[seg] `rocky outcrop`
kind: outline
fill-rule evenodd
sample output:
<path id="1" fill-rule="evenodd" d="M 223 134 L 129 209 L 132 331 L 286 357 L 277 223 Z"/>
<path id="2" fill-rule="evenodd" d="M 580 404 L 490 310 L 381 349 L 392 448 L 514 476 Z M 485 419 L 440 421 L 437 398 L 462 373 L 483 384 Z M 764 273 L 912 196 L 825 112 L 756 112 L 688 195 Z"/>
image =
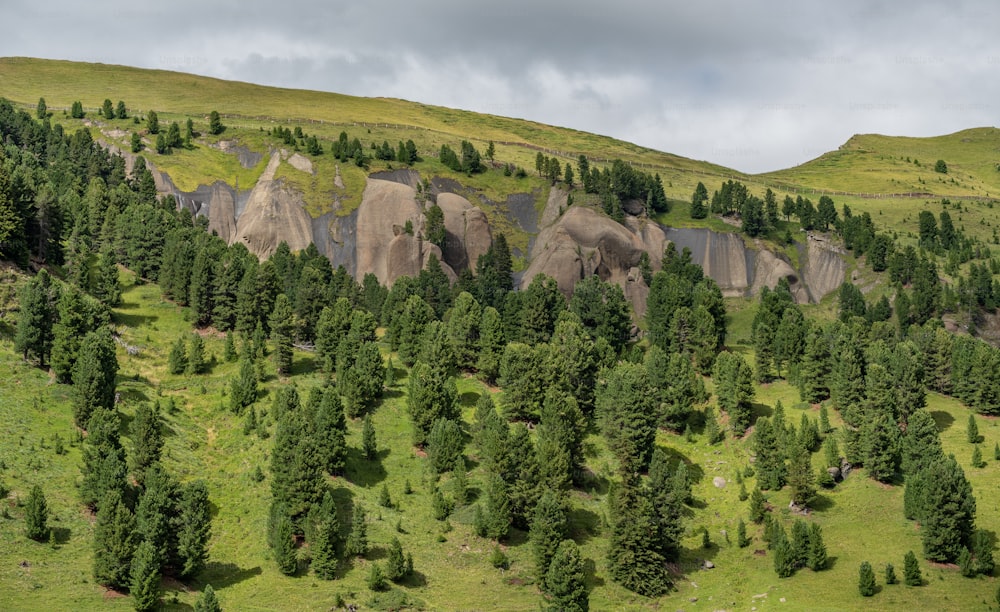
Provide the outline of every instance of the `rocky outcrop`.
<path id="1" fill-rule="evenodd" d="M 487 251 L 492 243 L 492 238 L 489 225 L 485 213 L 471 204 L 466 198 L 452 193 L 442 193 L 437 196 L 437 203 L 444 213 L 446 236 L 441 255 L 443 259 L 453 270 L 474 269 L 479 257 Z"/>
<path id="2" fill-rule="evenodd" d="M 732 297 L 745 295 L 753 282 L 754 260 L 754 253 L 745 246 L 741 237 L 734 233 L 721 233 L 706 229 L 689 228 L 685 229 L 670 228 L 666 231 L 668 239 L 675 243 L 679 252 L 685 247 L 691 251 L 693 263 L 701 265 L 705 273 L 716 281 L 725 296 Z"/>
<path id="3" fill-rule="evenodd" d="M 803 279 L 808 290 L 811 301 L 818 302 L 826 295 L 837 290 L 844 281 L 848 265 L 843 257 L 847 254 L 843 248 L 833 243 L 823 235 L 815 234 L 809 234 L 807 238 L 806 261 L 803 267 Z"/>
<path id="4" fill-rule="evenodd" d="M 242 241 L 250 251 L 262 258 L 270 256 L 282 241 L 286 242 L 292 251 L 303 250 L 313 241 L 313 234 L 312 222 L 305 209 L 301 194 L 289 188 L 280 181 L 274 180 L 274 174 L 281 160 L 279 154 L 273 153 L 267 167 L 252 191 L 245 209 L 236 222 L 236 235 L 229 242 Z"/>
<path id="5" fill-rule="evenodd" d="M 525 288 L 536 274 L 545 274 L 554 278 L 563 294 L 570 296 L 577 280 L 596 274 L 603 279 L 623 286 L 637 313 L 645 312 L 645 299 L 648 292 L 637 268 L 642 253 L 661 247 L 650 258 L 658 265 L 666 237 L 661 228 L 653 223 L 638 219 L 630 220 L 631 228 L 620 224 L 590 208 L 573 206 L 555 222 L 540 232 L 531 253 L 531 261 L 521 281 L 521 287 Z"/>

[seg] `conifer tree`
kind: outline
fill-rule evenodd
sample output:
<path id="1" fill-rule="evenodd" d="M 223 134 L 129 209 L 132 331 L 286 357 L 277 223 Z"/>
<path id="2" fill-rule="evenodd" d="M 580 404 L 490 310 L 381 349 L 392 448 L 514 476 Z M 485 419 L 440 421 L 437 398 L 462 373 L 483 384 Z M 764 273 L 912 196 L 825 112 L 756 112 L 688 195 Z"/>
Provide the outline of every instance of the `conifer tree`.
<path id="1" fill-rule="evenodd" d="M 827 550 L 823 540 L 821 527 L 813 522 L 810 526 L 808 555 L 806 565 L 813 571 L 820 571 L 826 569 L 828 562 Z"/>
<path id="2" fill-rule="evenodd" d="M 674 561 L 679 553 L 680 541 L 684 531 L 683 519 L 684 513 L 684 504 L 690 494 L 685 471 L 681 466 L 686 465 L 681 460 L 676 471 L 671 475 L 667 456 L 661 448 L 657 447 L 653 453 L 649 468 L 649 478 L 648 483 L 650 496 L 657 513 L 657 528 L 654 535 L 657 551 L 668 561 Z"/>
<path id="3" fill-rule="evenodd" d="M 207 584 L 195 604 L 195 612 L 223 612 L 212 585 Z"/>
<path id="4" fill-rule="evenodd" d="M 298 394 L 293 387 L 285 387 L 278 393 L 272 412 L 277 420 L 273 449 L 271 457 L 271 487 L 273 499 L 284 507 L 286 513 L 291 520 L 296 533 L 302 533 L 303 520 L 313 505 L 322 499 L 324 478 L 321 456 L 317 450 L 312 430 L 312 419 L 299 404 Z"/>
<path id="5" fill-rule="evenodd" d="M 414 427 L 414 443 L 418 445 L 425 444 L 434 422 L 439 418 L 458 419 L 457 388 L 454 380 L 446 371 L 439 367 L 417 362 L 410 372 L 408 386 L 407 404 Z"/>
<path id="6" fill-rule="evenodd" d="M 973 532 L 976 509 L 976 501 L 970 484 L 952 455 L 926 467 L 915 480 L 922 484 L 922 510 L 915 518 L 920 521 L 925 556 L 929 559 L 940 562 L 953 562 L 962 549 L 968 545 Z"/>
<path id="7" fill-rule="evenodd" d="M 803 448 L 796 445 L 789 464 L 788 479 L 792 502 L 801 507 L 807 507 L 815 497 L 816 493 L 815 475 L 812 469 L 809 452 Z"/>
<path id="8" fill-rule="evenodd" d="M 377 458 L 378 454 L 376 436 L 373 424 L 370 415 L 365 415 L 362 430 L 362 455 L 369 460 L 373 460 Z"/>
<path id="9" fill-rule="evenodd" d="M 749 511 L 750 520 L 756 524 L 760 524 L 764 519 L 766 511 L 765 503 L 766 501 L 758 485 L 756 486 L 750 496 Z"/>
<path id="10" fill-rule="evenodd" d="M 196 333 L 191 336 L 188 351 L 188 355 L 186 368 L 186 372 L 190 375 L 204 374 L 206 368 L 204 342 L 203 338 Z"/>
<path id="11" fill-rule="evenodd" d="M 49 537 L 49 529 L 47 524 L 48 516 L 48 509 L 46 499 L 41 487 L 37 484 L 32 487 L 25 505 L 25 532 L 28 538 L 37 541 L 42 541 Z"/>
<path id="12" fill-rule="evenodd" d="M 14 340 L 14 350 L 22 354 L 23 359 L 36 358 L 43 369 L 52 350 L 53 334 L 52 328 L 55 318 L 56 288 L 52 284 L 48 273 L 43 267 L 31 280 L 22 287 L 18 297 L 19 311 Z"/>
<path id="13" fill-rule="evenodd" d="M 107 306 L 112 307 L 119 305 L 121 301 L 121 287 L 119 283 L 119 273 L 116 254 L 113 248 L 105 247 L 100 253 L 100 260 L 94 292 L 94 296 Z"/>
<path id="14" fill-rule="evenodd" d="M 178 375 L 184 373 L 187 366 L 187 351 L 185 339 L 180 336 L 175 342 L 172 347 L 168 357 L 168 370 L 170 374 Z"/>
<path id="15" fill-rule="evenodd" d="M 967 441 L 971 444 L 975 444 L 980 441 L 980 437 L 977 423 L 975 417 L 975 415 L 970 413 L 968 419 L 966 433 Z"/>
<path id="16" fill-rule="evenodd" d="M 741 518 L 738 523 L 737 528 L 737 543 L 738 547 L 743 548 L 747 547 L 751 543 L 751 539 L 747 537 L 746 525 L 743 519 Z"/>
<path id="17" fill-rule="evenodd" d="M 885 567 L 884 574 L 886 586 L 887 585 L 897 584 L 898 580 L 894 566 L 890 563 L 887 563 Z"/>
<path id="18" fill-rule="evenodd" d="M 208 557 L 208 542 L 211 536 L 211 518 L 207 487 L 203 481 L 199 480 L 181 486 L 175 522 L 178 574 L 183 578 L 187 579 L 197 576 L 205 567 Z"/>
<path id="19" fill-rule="evenodd" d="M 269 541 L 271 550 L 279 570 L 283 574 L 289 576 L 294 575 L 297 570 L 297 563 L 292 521 L 289 517 L 286 508 L 276 501 L 272 501 L 269 519 Z"/>
<path id="20" fill-rule="evenodd" d="M 286 375 L 290 373 L 292 364 L 292 343 L 294 330 L 293 311 L 288 297 L 282 293 L 277 296 L 274 307 L 269 320 L 269 324 L 271 331 L 271 338 L 275 347 L 275 364 L 279 375 Z"/>
<path id="21" fill-rule="evenodd" d="M 449 419 L 438 419 L 433 426 L 427 440 L 427 452 L 432 466 L 438 474 L 445 472 L 452 468 L 463 451 L 464 442 L 461 430 L 457 423 Z"/>
<path id="22" fill-rule="evenodd" d="M 584 564 L 578 548 L 574 541 L 567 539 L 560 543 L 553 556 L 544 580 L 545 590 L 548 596 L 546 611 L 554 612 L 589 612 L 589 598 L 585 584 Z"/>
<path id="23" fill-rule="evenodd" d="M 351 530 L 345 546 L 345 554 L 349 556 L 359 556 L 363 557 L 367 555 L 368 549 L 367 528 L 364 508 L 356 503 L 353 514 Z"/>
<path id="24" fill-rule="evenodd" d="M 772 521 L 770 528 L 771 534 L 769 540 L 769 545 L 773 553 L 773 557 L 772 561 L 775 572 L 779 578 L 787 578 L 794 574 L 796 566 L 796 556 L 792 542 L 790 542 L 784 529 L 778 521 Z"/>
<path id="25" fill-rule="evenodd" d="M 245 355 L 240 362 L 240 368 L 238 376 L 230 380 L 230 410 L 237 414 L 241 414 L 245 408 L 252 405 L 256 401 L 258 393 L 258 381 L 256 369 L 252 357 Z"/>
<path id="26" fill-rule="evenodd" d="M 904 583 L 908 586 L 920 586 L 923 584 L 922 577 L 917 558 L 912 550 L 907 552 L 904 558 Z"/>
<path id="27" fill-rule="evenodd" d="M 535 565 L 535 575 L 543 591 L 547 590 L 545 580 L 552 560 L 559 545 L 567 535 L 567 523 L 566 512 L 558 495 L 550 490 L 545 490 L 535 508 L 529 533 Z"/>
<path id="28" fill-rule="evenodd" d="M 108 491 L 113 489 L 121 493 L 125 493 L 127 469 L 124 450 L 121 445 L 119 437 L 120 420 L 115 412 L 102 408 L 95 411 L 87 425 L 88 435 L 83 447 L 83 481 L 80 488 L 81 500 L 85 505 L 93 508 L 97 507 Z"/>
<path id="29" fill-rule="evenodd" d="M 129 588 L 136 612 L 145 612 L 153 610 L 157 607 L 160 594 L 161 560 L 155 546 L 148 541 L 143 541 L 137 547 L 131 563 L 131 574 Z"/>
<path id="30" fill-rule="evenodd" d="M 596 406 L 602 431 L 618 461 L 620 470 L 627 475 L 647 468 L 653 450 L 656 432 L 655 409 L 652 403 L 653 395 L 645 368 L 637 364 L 622 363 L 606 373 L 603 382 L 597 389 Z"/>
<path id="31" fill-rule="evenodd" d="M 869 416 L 864 425 L 861 432 L 861 440 L 864 456 L 864 464 L 870 476 L 878 481 L 887 482 L 893 478 L 897 471 L 899 464 L 900 450 L 900 432 L 895 420 L 885 410 Z"/>
<path id="32" fill-rule="evenodd" d="M 559 490 L 568 488 L 582 466 L 583 462 L 582 442 L 585 432 L 586 422 L 575 399 L 570 394 L 551 386 L 546 393 L 542 408 L 541 422 L 536 429 L 536 446 L 542 487 Z"/>
<path id="33" fill-rule="evenodd" d="M 858 589 L 860 594 L 865 597 L 870 597 L 874 595 L 876 591 L 876 581 L 873 569 L 869 562 L 863 561 L 859 568 L 859 572 Z"/>
<path id="34" fill-rule="evenodd" d="M 973 534 L 971 551 L 975 561 L 975 569 L 978 574 L 987 575 L 992 575 L 994 569 L 993 544 L 992 539 L 988 533 L 981 529 L 977 529 Z"/>
<path id="35" fill-rule="evenodd" d="M 51 353 L 51 366 L 59 382 L 67 383 L 71 382 L 72 369 L 78 358 L 80 346 L 83 338 L 91 329 L 85 311 L 84 297 L 82 291 L 70 285 L 61 293 L 58 303 L 58 319 L 52 326 L 53 339 Z"/>
<path id="36" fill-rule="evenodd" d="M 120 589 L 127 587 L 129 583 L 131 561 L 136 546 L 135 531 L 135 519 L 132 512 L 125 503 L 119 490 L 113 488 L 101 500 L 97 514 L 94 535 L 94 578 L 97 583 L 111 588 Z"/>
<path id="37" fill-rule="evenodd" d="M 476 368 L 481 376 L 486 382 L 491 384 L 495 383 L 499 374 L 501 361 L 506 343 L 503 330 L 502 322 L 499 312 L 491 306 L 487 306 L 482 312 L 479 329 L 478 350 L 478 357 L 476 363 Z"/>
<path id="38" fill-rule="evenodd" d="M 975 567 L 971 553 L 968 548 L 962 548 L 959 553 L 957 561 L 961 575 L 964 577 L 970 578 L 976 575 Z"/>
<path id="39" fill-rule="evenodd" d="M 829 397 L 829 376 L 831 368 L 830 348 L 824 330 L 818 326 L 813 326 L 806 338 L 804 351 L 799 367 L 799 374 L 798 378 L 800 397 L 803 402 L 817 403 Z"/>
<path id="40" fill-rule="evenodd" d="M 716 360 L 713 372 L 713 378 L 716 383 L 716 391 L 719 407 L 727 412 L 730 418 L 731 427 L 737 436 L 742 436 L 750 422 L 751 403 L 754 397 L 753 374 L 751 369 L 742 356 L 735 353 L 721 353 Z"/>
<path id="41" fill-rule="evenodd" d="M 652 503 L 636 483 L 626 481 L 615 489 L 610 496 L 611 530 L 607 560 L 610 577 L 624 587 L 647 597 L 655 597 L 667 591 L 671 585 L 664 558 L 655 549 L 655 545 L 649 536 L 656 528 L 655 512 Z"/>
<path id="42" fill-rule="evenodd" d="M 238 357 L 235 344 L 234 335 L 230 329 L 226 334 L 223 355 L 223 359 L 227 362 L 234 362 Z"/>
<path id="43" fill-rule="evenodd" d="M 760 417 L 756 423 L 753 440 L 753 449 L 756 455 L 755 468 L 759 487 L 766 490 L 779 490 L 784 484 L 786 473 L 785 461 L 778 442 L 778 434 L 775 430 L 770 419 L 766 417 Z"/>
<path id="44" fill-rule="evenodd" d="M 157 558 L 162 562 L 168 561 L 173 555 L 173 550 L 176 546 L 176 539 L 174 535 L 174 526 L 170 520 L 174 516 L 177 494 L 177 485 L 174 480 L 159 463 L 154 463 L 145 471 L 144 489 L 141 494 L 135 509 L 136 531 L 137 538 L 149 543 L 154 547 Z"/>
<path id="45" fill-rule="evenodd" d="M 311 394 L 309 403 L 316 406 L 313 417 L 316 442 L 316 446 L 321 456 L 321 462 L 324 469 L 332 475 L 339 474 L 344 468 L 347 452 L 347 448 L 345 438 L 347 425 L 341 401 L 335 388 L 316 388 L 311 393 L 321 395 L 315 404 Z"/>
<path id="46" fill-rule="evenodd" d="M 980 468 L 985 467 L 985 463 L 982 458 L 982 454 L 978 444 L 974 446 L 972 456 L 971 463 L 972 467 L 976 468 Z"/>
<path id="47" fill-rule="evenodd" d="M 390 544 L 388 555 L 385 566 L 385 575 L 388 580 L 396 583 L 400 582 L 406 577 L 407 573 L 406 563 L 401 543 L 395 536 Z"/>
<path id="48" fill-rule="evenodd" d="M 89 333 L 84 337 L 78 360 L 73 367 L 74 403 L 74 418 L 79 427 L 85 426 L 91 415 L 98 408 L 113 408 L 114 402 L 118 364 L 110 331 L 106 326 L 97 331 Z"/>
<path id="49" fill-rule="evenodd" d="M 508 532 L 512 518 L 510 500 L 507 485 L 499 474 L 491 473 L 487 478 L 483 500 L 480 506 L 481 510 L 477 516 L 476 529 L 480 536 L 498 540 L 505 538 Z"/>
<path id="50" fill-rule="evenodd" d="M 317 577 L 324 580 L 332 580 L 335 576 L 338 562 L 337 555 L 337 547 L 340 540 L 340 533 L 339 522 L 332 496 L 329 491 L 325 492 L 323 501 L 318 507 L 320 515 L 316 518 L 317 522 L 314 528 L 314 541 L 310 542 L 310 548 L 312 552 L 312 568 Z"/>

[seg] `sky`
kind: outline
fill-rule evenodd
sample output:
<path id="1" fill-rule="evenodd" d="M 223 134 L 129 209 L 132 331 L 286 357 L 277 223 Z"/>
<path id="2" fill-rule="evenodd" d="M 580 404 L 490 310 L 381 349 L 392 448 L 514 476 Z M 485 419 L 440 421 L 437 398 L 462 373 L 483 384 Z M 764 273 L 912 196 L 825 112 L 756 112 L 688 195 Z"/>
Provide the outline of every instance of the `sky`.
<path id="1" fill-rule="evenodd" d="M 25 56 L 101 62 L 180 71 L 256 83 L 367 96 L 383 96 L 526 119 L 611 136 L 653 148 L 754 173 L 790 167 L 812 159 L 862 132 L 927 137 L 995 124 L 1000 100 L 1000 3 L 987 0 L 924 1 L 842 0 L 819 2 L 808 0 L 591 1 L 355 0 L 246 0 L 145 2 L 54 0 L 4 0 L 0 56 Z"/>

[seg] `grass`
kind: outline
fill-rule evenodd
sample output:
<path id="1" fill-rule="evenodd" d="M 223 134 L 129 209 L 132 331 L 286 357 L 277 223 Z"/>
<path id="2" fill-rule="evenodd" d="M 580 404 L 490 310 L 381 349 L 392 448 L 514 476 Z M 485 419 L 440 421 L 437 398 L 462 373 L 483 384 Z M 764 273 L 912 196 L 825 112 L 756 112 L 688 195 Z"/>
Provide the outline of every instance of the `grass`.
<path id="1" fill-rule="evenodd" d="M 242 610 L 329 609 L 337 595 L 364 606 L 374 602 L 365 584 L 369 564 L 382 558 L 393 536 L 414 556 L 417 578 L 392 592 L 430 609 L 536 609 L 541 599 L 533 583 L 531 555 L 525 534 L 516 531 L 504 546 L 513 565 L 505 572 L 493 569 L 488 560 L 493 544 L 472 534 L 472 506 L 459 507 L 446 524 L 432 518 L 428 465 L 414 452 L 405 404 L 405 376 L 401 376 L 373 416 L 380 450 L 377 462 L 360 458 L 360 422 L 349 423 L 347 477 L 332 479 L 346 529 L 349 503 L 362 503 L 368 514 L 372 555 L 344 564 L 335 582 L 318 581 L 311 575 L 286 578 L 277 571 L 264 542 L 270 480 L 255 482 L 251 475 L 258 466 L 267 473 L 271 441 L 243 435 L 241 419 L 227 411 L 225 391 L 236 364 L 221 362 L 222 336 L 206 336 L 210 372 L 196 377 L 168 375 L 165 368 L 169 347 L 176 338 L 191 331 L 183 309 L 161 300 L 156 285 L 134 285 L 126 272 L 127 291 L 113 319 L 127 341 L 142 348 L 135 357 L 119 352 L 123 421 L 128 422 L 138 401 L 172 399 L 174 408 L 166 414 L 165 464 L 182 480 L 204 478 L 215 510 L 209 567 L 190 587 L 164 582 L 165 609 L 187 609 L 205 584 L 213 584 L 225 608 Z M 572 491 L 571 531 L 588 562 L 591 609 L 639 610 L 682 605 L 689 610 L 771 608 L 783 598 L 789 609 L 860 609 L 864 608 L 981 609 L 996 590 L 994 578 L 964 579 L 956 569 L 921 563 L 926 587 L 885 586 L 873 600 L 863 600 L 856 592 L 857 566 L 866 559 L 879 571 L 887 561 L 901 569 L 906 550 L 920 551 L 919 530 L 902 516 L 902 486 L 880 486 L 859 470 L 832 491 L 823 491 L 810 520 L 822 525 L 832 566 L 821 574 L 802 569 L 790 579 L 776 579 L 760 538 L 760 529 L 751 525 L 752 546 L 742 550 L 734 545 L 736 524 L 747 508 L 739 499 L 735 473 L 750 464 L 750 442 L 731 438 L 709 447 L 698 433 L 691 438 L 660 431 L 658 441 L 674 458 L 688 462 L 695 483 L 681 558 L 676 567 L 676 592 L 652 601 L 621 589 L 607 578 L 606 482 L 615 468 L 601 436 L 591 432 L 585 444 L 588 467 L 596 474 L 594 487 Z M 0 609 L 34 609 L 44 599 L 46 609 L 131 608 L 128 597 L 111 597 L 91 579 L 93 520 L 77 503 L 75 487 L 79 479 L 80 448 L 70 444 L 72 430 L 69 388 L 52 383 L 47 374 L 22 362 L 12 351 L 9 336 L 0 341 L 0 378 L 11 382 L 0 396 L 0 423 L 7 435 L 0 449 L 3 479 L 11 490 L 0 525 Z M 989 452 L 1000 437 L 995 419 L 978 420 L 987 467 L 966 469 L 978 499 L 978 526 L 996 533 L 1000 528 L 1000 491 L 996 486 L 1000 465 Z M 35 482 L 44 484 L 57 533 L 56 548 L 25 539 L 18 503 Z M 973 448 L 964 440 L 968 409 L 949 398 L 930 394 L 928 408 L 941 427 L 944 446 L 967 467 Z M 789 421 L 797 424 L 802 411 L 795 388 L 779 380 L 757 388 L 756 414 L 768 415 L 780 399 Z M 748 340 L 755 304 L 748 300 L 730 300 L 730 346 L 752 359 Z M 277 380 L 271 372 L 266 387 L 295 383 L 303 399 L 320 380 L 309 353 L 296 353 L 293 379 Z M 458 384 L 464 420 L 470 421 L 478 395 L 489 391 L 473 378 L 462 377 Z M 767 495 L 776 515 L 790 525 L 787 490 Z M 472 446 L 469 484 L 474 493 L 483 485 Z M 388 487 L 395 507 L 382 509 L 376 500 L 383 484 Z M 55 455 L 51 438 L 57 432 L 67 444 L 66 455 Z M 713 546 L 703 550 L 699 529 L 708 528 Z M 716 564 L 713 570 L 699 569 L 706 558 Z M 257 408 L 267 408 L 271 398 L 265 394 Z M 725 487 L 713 486 L 715 476 L 726 479 Z M 817 408 L 807 407 L 806 413 L 817 419 Z M 408 479 L 414 492 L 402 493 Z M 449 491 L 449 475 L 439 485 Z M 831 410 L 834 427 L 840 418 Z"/>

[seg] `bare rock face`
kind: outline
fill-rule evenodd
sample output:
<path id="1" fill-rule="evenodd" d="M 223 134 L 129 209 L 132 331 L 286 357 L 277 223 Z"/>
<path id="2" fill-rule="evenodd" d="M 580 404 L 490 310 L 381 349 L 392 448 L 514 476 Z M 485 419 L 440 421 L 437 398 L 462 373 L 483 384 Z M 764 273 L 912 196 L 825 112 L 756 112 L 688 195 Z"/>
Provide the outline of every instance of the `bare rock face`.
<path id="1" fill-rule="evenodd" d="M 818 302 L 826 295 L 838 289 L 844 280 L 847 268 L 847 264 L 843 257 L 845 253 L 843 249 L 835 245 L 822 235 L 814 234 L 809 234 L 807 241 L 807 259 L 803 271 L 804 280 L 809 290 L 810 296 L 813 301 Z"/>
<path id="2" fill-rule="evenodd" d="M 424 216 L 420 205 L 415 199 L 415 189 L 401 183 L 369 178 L 357 213 L 356 228 L 356 263 L 355 278 L 361 278 L 368 273 L 374 273 L 380 282 L 390 284 L 398 277 L 406 274 L 413 275 L 408 264 L 404 264 L 405 256 L 411 257 L 413 265 L 421 264 L 423 260 L 415 248 L 416 238 L 400 231 L 409 220 L 413 226 L 415 234 L 422 230 Z"/>
<path id="3" fill-rule="evenodd" d="M 265 171 L 262 175 L 251 193 L 245 210 L 236 223 L 236 235 L 232 241 L 241 240 L 248 249 L 262 259 L 271 255 L 283 240 L 293 252 L 307 248 L 312 241 L 312 222 L 305 210 L 301 194 L 274 180 L 274 174 L 280 161 L 278 154 L 273 154 Z"/>
<path id="4" fill-rule="evenodd" d="M 442 254 L 440 248 L 429 242 L 406 233 L 400 233 L 389 242 L 387 252 L 386 263 L 387 277 L 385 281 L 389 287 L 399 278 L 403 276 L 416 277 L 427 264 L 432 254 L 441 260 Z M 442 262 L 441 267 L 451 283 L 457 281 L 457 276 L 447 263 Z"/>
<path id="5" fill-rule="evenodd" d="M 656 224 L 636 225 L 634 230 L 620 224 L 590 208 L 572 206 L 564 215 L 538 235 L 531 253 L 531 262 L 521 281 L 523 290 L 537 274 L 545 274 L 554 278 L 564 295 L 570 296 L 577 281 L 596 273 L 604 280 L 617 283 L 625 288 L 636 312 L 641 316 L 645 311 L 645 296 L 649 293 L 636 268 L 642 253 L 663 244 L 667 238 Z M 663 247 L 650 254 L 650 259 L 658 264 Z M 642 220 L 633 220 L 637 224 L 642 224 Z"/>
<path id="6" fill-rule="evenodd" d="M 479 256 L 485 253 L 492 243 L 490 228 L 484 212 L 470 203 L 465 197 L 451 193 L 442 193 L 437 196 L 437 204 L 443 210 L 446 232 L 446 238 L 442 254 L 443 259 L 453 270 L 474 269 Z"/>
<path id="7" fill-rule="evenodd" d="M 715 280 L 723 294 L 728 297 L 744 296 L 751 285 L 753 268 L 752 253 L 748 251 L 741 237 L 734 233 L 720 233 L 705 229 L 680 229 L 670 228 L 667 233 L 667 237 L 676 244 L 679 252 L 685 247 L 691 250 L 693 263 L 701 265 L 706 275 Z"/>
<path id="8" fill-rule="evenodd" d="M 773 289 L 783 277 L 787 280 L 793 296 L 797 303 L 809 303 L 809 293 L 800 281 L 798 273 L 789 263 L 778 257 L 771 251 L 761 248 L 756 254 L 756 260 L 754 268 L 754 280 L 750 292 L 755 295 L 765 287 Z"/>

